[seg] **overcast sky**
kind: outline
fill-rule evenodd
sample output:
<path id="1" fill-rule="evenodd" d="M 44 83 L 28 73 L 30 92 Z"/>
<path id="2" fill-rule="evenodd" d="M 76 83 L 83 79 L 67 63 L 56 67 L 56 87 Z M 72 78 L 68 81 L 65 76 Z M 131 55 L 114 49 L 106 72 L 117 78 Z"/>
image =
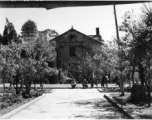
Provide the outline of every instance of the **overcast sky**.
<path id="1" fill-rule="evenodd" d="M 9 21 L 13 23 L 18 34 L 20 34 L 22 25 L 29 19 L 33 20 L 37 25 L 39 31 L 41 31 L 47 29 L 51 29 L 55 30 L 60 34 L 61 34 L 65 32 L 71 28 L 71 26 L 72 26 L 77 30 L 87 35 L 96 35 L 95 31 L 96 27 L 100 27 L 100 33 L 103 39 L 106 40 L 112 40 L 113 36 L 116 37 L 115 25 L 113 9 L 113 6 L 94 6 L 90 7 L 72 7 L 60 8 L 52 9 L 48 10 L 40 8 L 36 9 L 37 8 L 23 8 L 25 9 L 17 8 L 9 9 L 11 8 L 0 8 L 0 33 L 3 34 L 5 23 L 6 25 L 6 17 L 7 17 Z M 122 17 L 126 11 L 130 11 L 135 10 L 133 11 L 137 14 L 141 14 L 141 7 L 143 7 L 143 4 L 139 3 L 141 4 L 118 5 L 116 7 L 118 21 L 118 25 L 120 25 L 122 20 Z"/>

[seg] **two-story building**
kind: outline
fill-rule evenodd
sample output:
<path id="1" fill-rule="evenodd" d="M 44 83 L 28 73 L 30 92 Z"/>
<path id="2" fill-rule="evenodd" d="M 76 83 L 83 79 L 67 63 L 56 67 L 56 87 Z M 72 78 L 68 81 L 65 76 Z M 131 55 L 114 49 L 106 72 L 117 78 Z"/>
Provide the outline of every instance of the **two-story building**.
<path id="1" fill-rule="evenodd" d="M 57 59 L 56 57 L 57 66 L 58 68 L 62 68 L 64 64 L 71 60 L 80 60 L 76 53 L 78 47 L 79 49 L 81 45 L 82 47 L 80 48 L 86 48 L 86 47 L 91 49 L 94 53 L 95 52 L 102 48 L 101 47 L 103 41 L 101 35 L 99 33 L 99 28 L 96 28 L 96 35 L 86 35 L 76 30 L 72 27 L 71 29 L 64 33 L 53 39 L 54 40 L 56 41 L 56 45 Z M 83 49 L 81 49 L 82 51 L 83 53 Z"/>

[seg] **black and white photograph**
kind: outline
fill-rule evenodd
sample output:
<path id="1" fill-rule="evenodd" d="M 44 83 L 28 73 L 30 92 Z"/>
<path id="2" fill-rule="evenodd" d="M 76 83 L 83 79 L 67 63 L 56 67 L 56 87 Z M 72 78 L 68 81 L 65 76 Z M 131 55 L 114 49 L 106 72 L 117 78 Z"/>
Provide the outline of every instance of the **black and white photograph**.
<path id="1" fill-rule="evenodd" d="M 40 0 L 0 0 L 0 119 L 23 119 L 76 120 L 90 120 L 113 119 L 152 119 L 152 1 L 126 1 L 122 0 L 116 1 L 105 1 L 101 0 L 93 1 L 70 0 L 66 1 Z"/>

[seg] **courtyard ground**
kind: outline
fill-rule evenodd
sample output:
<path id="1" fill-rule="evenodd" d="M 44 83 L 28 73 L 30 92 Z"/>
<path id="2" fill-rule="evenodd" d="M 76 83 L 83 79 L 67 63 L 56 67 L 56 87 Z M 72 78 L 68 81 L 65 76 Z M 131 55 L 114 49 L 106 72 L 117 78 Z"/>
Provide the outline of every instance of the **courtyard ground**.
<path id="1" fill-rule="evenodd" d="M 77 88 L 78 89 L 71 89 L 71 85 L 69 84 L 61 84 L 57 85 L 53 84 L 55 85 L 46 85 L 43 87 L 49 90 L 51 88 L 55 88 L 49 93 L 44 93 L 44 97 L 36 102 L 27 107 L 16 114 L 9 118 L 12 119 L 88 119 L 92 120 L 99 119 L 121 119 L 123 118 L 127 119 L 123 115 L 104 98 L 104 94 L 108 96 L 109 98 L 113 99 L 114 96 L 119 96 L 119 92 L 107 92 L 98 85 L 99 89 L 99 91 L 97 88 L 91 89 L 92 88 L 86 89 L 82 89 L 82 85 L 80 83 Z M 122 106 L 124 110 L 126 110 L 129 114 L 135 118 L 147 118 L 151 119 L 152 117 L 152 116 L 151 112 L 152 108 L 148 108 L 135 106 L 130 104 L 127 104 Z M 118 87 L 114 85 L 116 84 L 109 84 L 109 87 L 113 87 L 116 88 Z M 130 94 L 126 93 L 126 96 Z"/>
<path id="2" fill-rule="evenodd" d="M 101 93 L 96 90 L 98 89 L 55 89 L 51 92 L 53 93 L 48 93 L 44 94 L 44 97 L 38 101 L 26 108 L 21 111 L 10 118 L 11 119 L 67 119 L 92 119 L 90 120 L 97 119 L 111 119 L 109 118 L 119 119 L 122 117 L 121 113 L 118 112 L 116 108 L 115 108 L 103 97 L 105 93 Z"/>

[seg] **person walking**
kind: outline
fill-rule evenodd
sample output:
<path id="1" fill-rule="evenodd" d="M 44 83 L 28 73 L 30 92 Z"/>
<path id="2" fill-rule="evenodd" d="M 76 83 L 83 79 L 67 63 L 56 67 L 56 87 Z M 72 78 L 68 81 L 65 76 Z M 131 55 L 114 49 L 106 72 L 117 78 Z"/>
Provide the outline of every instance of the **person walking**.
<path id="1" fill-rule="evenodd" d="M 101 86 L 105 87 L 104 86 L 105 84 L 107 88 L 108 86 L 108 81 L 109 79 L 107 75 L 105 75 L 107 74 L 103 75 L 101 83 Z"/>

